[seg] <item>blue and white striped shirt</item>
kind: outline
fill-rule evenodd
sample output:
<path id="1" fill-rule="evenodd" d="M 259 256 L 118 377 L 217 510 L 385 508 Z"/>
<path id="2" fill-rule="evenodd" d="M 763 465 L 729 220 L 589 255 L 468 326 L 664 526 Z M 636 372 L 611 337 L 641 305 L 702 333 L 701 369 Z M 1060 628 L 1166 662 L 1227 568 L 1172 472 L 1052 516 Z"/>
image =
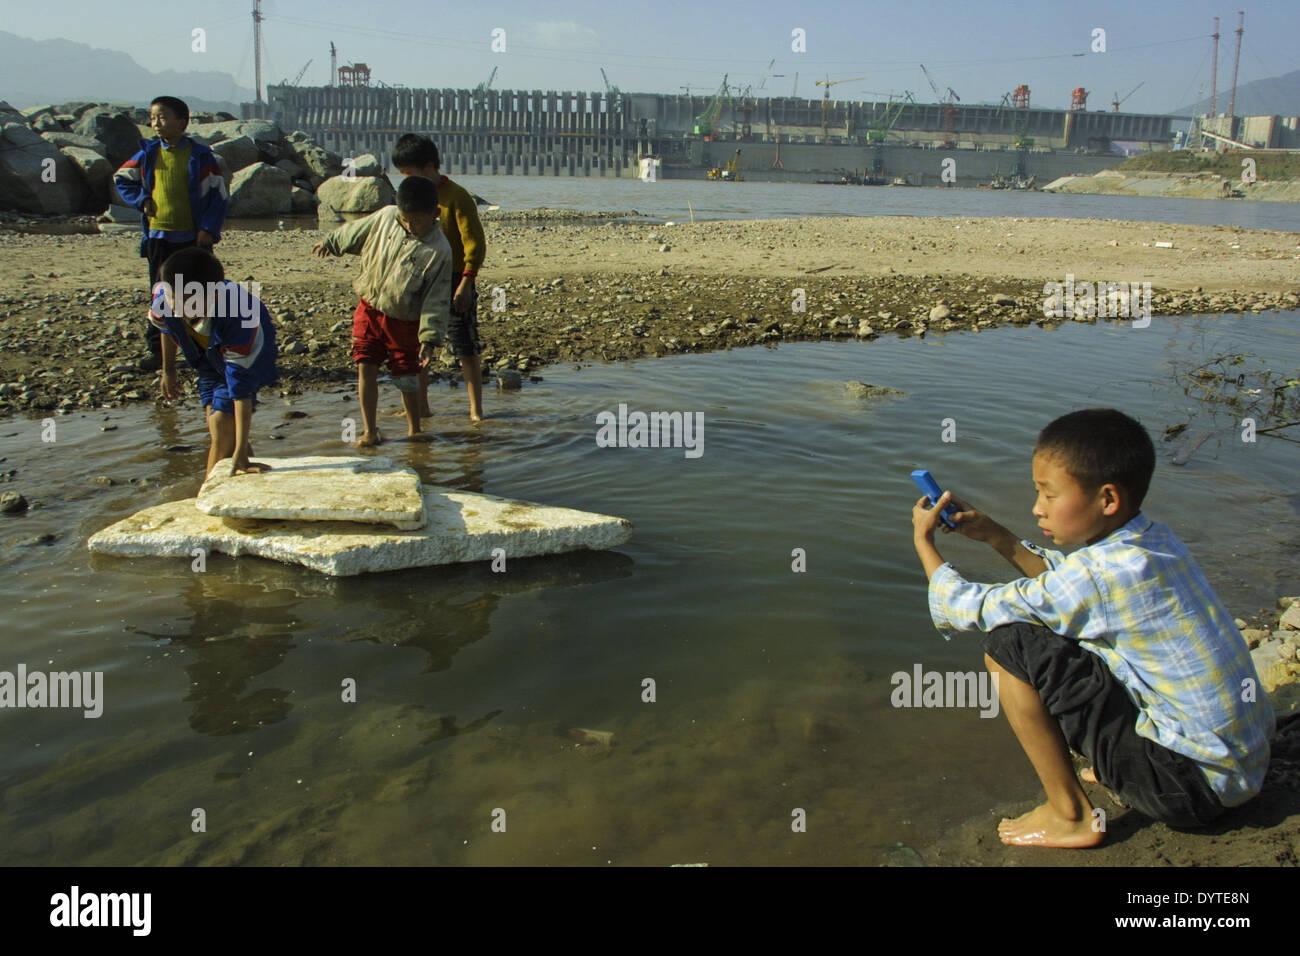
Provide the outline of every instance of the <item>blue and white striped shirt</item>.
<path id="1" fill-rule="evenodd" d="M 1037 623 L 1060 635 L 1077 640 L 1103 660 L 1139 710 L 1136 733 L 1197 762 L 1225 808 L 1237 805 L 1259 793 L 1267 765 L 1275 718 L 1241 634 L 1189 551 L 1168 526 L 1139 514 L 1102 540 L 1067 555 L 1022 541 L 1025 547 L 1042 557 L 1049 570 L 999 586 L 968 582 L 947 562 L 930 579 L 928 599 L 932 620 L 947 640 L 957 631 L 988 630 L 1012 622 Z"/>

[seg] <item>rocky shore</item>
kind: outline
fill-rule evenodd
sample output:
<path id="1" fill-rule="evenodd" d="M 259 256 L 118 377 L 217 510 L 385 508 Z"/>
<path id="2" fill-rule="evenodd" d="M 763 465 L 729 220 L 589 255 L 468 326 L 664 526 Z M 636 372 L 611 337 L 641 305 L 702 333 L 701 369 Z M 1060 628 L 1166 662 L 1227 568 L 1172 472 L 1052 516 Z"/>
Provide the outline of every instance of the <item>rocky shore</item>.
<path id="1" fill-rule="evenodd" d="M 1300 202 L 1300 182 L 1286 180 L 1245 182 L 1236 177 L 1228 178 L 1213 172 L 1183 173 L 1157 172 L 1129 172 L 1118 170 L 1105 170 L 1091 176 L 1065 176 L 1042 187 L 1043 191 L 1076 194 L 1151 196 L 1190 199 L 1239 199 L 1281 202 Z"/>
<path id="2" fill-rule="evenodd" d="M 480 321 L 486 369 L 534 372 L 556 362 L 630 359 L 796 341 L 871 340 L 882 335 L 929 335 L 1031 324 L 1052 327 L 1064 320 L 1043 316 L 1044 284 L 1050 281 L 1151 281 L 1154 316 L 1300 309 L 1299 248 L 1294 234 L 1232 228 L 1076 220 L 882 218 L 711 222 L 669 225 L 547 217 L 540 220 L 485 219 L 489 256 L 480 280 Z M 147 295 L 134 235 L 28 235 L 0 232 L 0 414 L 60 412 L 156 400 L 156 375 L 137 372 Z M 320 261 L 309 256 L 317 231 L 229 232 L 217 248 L 231 278 L 257 280 L 280 330 L 282 385 L 289 394 L 317 383 L 351 379 L 350 328 L 356 263 L 349 258 Z"/>

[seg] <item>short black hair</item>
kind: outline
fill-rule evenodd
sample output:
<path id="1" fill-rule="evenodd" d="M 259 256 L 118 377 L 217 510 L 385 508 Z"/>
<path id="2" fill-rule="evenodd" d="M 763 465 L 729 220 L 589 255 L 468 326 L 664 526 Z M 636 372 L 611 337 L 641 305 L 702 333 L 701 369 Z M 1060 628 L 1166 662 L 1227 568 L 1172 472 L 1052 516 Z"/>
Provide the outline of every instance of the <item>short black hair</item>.
<path id="1" fill-rule="evenodd" d="M 1114 409 L 1088 409 L 1070 413 L 1057 418 L 1045 427 L 1038 436 L 1035 451 L 1059 459 L 1066 471 L 1090 495 L 1109 482 L 1117 485 L 1127 495 L 1126 505 L 1136 514 L 1145 498 L 1155 466 L 1155 450 L 1148 432 L 1138 421 Z"/>
<path id="2" fill-rule="evenodd" d="M 224 270 L 219 260 L 209 251 L 196 246 L 179 250 L 168 257 L 161 266 L 159 272 L 159 279 L 173 286 L 177 275 L 182 276 L 185 283 L 195 281 L 206 284 L 224 281 Z"/>
<path id="3" fill-rule="evenodd" d="M 188 121 L 190 117 L 188 105 L 182 100 L 172 96 L 164 95 L 155 98 L 151 102 L 149 106 L 160 105 L 166 108 L 179 118 Z"/>
<path id="4" fill-rule="evenodd" d="M 395 144 L 391 156 L 391 165 L 396 169 L 413 167 L 420 168 L 430 164 L 440 168 L 440 158 L 438 148 L 428 137 L 412 133 L 408 133 L 400 137 Z"/>
<path id="5" fill-rule="evenodd" d="M 422 176 L 407 176 L 399 185 L 397 192 L 397 206 L 402 213 L 432 213 L 436 215 L 438 211 L 438 193 L 436 185 L 433 181 Z"/>

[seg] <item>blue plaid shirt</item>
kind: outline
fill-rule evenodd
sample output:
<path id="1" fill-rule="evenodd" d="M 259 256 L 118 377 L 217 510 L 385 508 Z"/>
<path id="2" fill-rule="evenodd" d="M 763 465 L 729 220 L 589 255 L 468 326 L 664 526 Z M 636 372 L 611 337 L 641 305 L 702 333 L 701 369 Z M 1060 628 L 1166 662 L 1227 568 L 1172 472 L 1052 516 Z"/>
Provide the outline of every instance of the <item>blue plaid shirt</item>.
<path id="1" fill-rule="evenodd" d="M 1275 718 L 1241 634 L 1189 551 L 1168 526 L 1139 514 L 1105 538 L 1068 555 L 1021 541 L 1047 563 L 1047 572 L 998 586 L 968 582 L 947 562 L 936 571 L 929 582 L 929 608 L 936 627 L 949 640 L 956 631 L 988 630 L 1012 622 L 1037 623 L 1064 637 L 1076 639 L 1103 660 L 1138 708 L 1137 734 L 1196 761 L 1225 807 L 1237 806 L 1259 793 L 1267 765 Z"/>

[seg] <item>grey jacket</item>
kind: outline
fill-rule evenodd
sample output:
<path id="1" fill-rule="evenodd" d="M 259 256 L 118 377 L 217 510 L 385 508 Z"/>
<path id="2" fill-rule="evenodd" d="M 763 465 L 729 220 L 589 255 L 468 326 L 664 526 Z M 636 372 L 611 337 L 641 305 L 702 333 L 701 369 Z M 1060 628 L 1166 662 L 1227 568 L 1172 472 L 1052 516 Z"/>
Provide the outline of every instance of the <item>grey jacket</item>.
<path id="1" fill-rule="evenodd" d="M 397 206 L 391 205 L 334 230 L 321 244 L 333 255 L 361 254 L 361 271 L 352 286 L 358 295 L 376 309 L 395 319 L 419 322 L 419 341 L 438 346 L 445 337 L 450 320 L 452 255 L 450 246 L 435 219 L 433 229 L 417 239 L 409 235 L 399 221 Z"/>

